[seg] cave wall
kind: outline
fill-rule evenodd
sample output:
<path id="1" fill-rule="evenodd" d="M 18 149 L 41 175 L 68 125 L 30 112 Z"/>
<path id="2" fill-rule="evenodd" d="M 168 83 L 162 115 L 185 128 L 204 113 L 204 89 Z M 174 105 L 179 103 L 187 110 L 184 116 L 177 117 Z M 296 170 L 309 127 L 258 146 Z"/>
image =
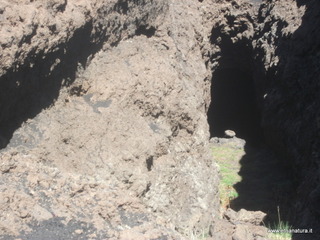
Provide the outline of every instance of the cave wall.
<path id="1" fill-rule="evenodd" d="M 319 162 L 320 158 L 319 125 L 320 105 L 319 70 L 320 32 L 318 27 L 320 23 L 320 6 L 319 1 L 267 1 L 261 6 L 258 17 L 257 31 L 253 44 L 255 51 L 255 80 L 261 88 L 260 98 L 263 106 L 263 119 L 262 124 L 265 130 L 265 135 L 269 143 L 280 153 L 296 179 L 297 188 L 296 219 L 297 226 L 306 227 L 314 226 L 314 230 L 319 228 L 319 201 L 320 197 L 319 190 Z"/>

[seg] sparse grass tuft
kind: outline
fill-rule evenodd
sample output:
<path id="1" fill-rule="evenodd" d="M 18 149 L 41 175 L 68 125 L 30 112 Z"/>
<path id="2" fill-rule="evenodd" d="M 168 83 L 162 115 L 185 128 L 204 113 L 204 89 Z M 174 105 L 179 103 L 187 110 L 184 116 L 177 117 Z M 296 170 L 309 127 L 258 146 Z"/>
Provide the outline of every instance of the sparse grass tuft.
<path id="1" fill-rule="evenodd" d="M 227 207 L 230 205 L 230 201 L 238 197 L 238 192 L 234 189 L 233 185 L 234 185 L 241 180 L 240 176 L 235 172 L 231 169 L 226 167 L 221 164 L 220 166 L 221 170 L 222 179 L 221 180 L 219 189 L 220 191 L 220 198 L 222 205 L 222 206 Z"/>
<path id="2" fill-rule="evenodd" d="M 240 169 L 239 162 L 245 151 L 239 149 L 235 149 L 228 145 L 222 145 L 220 146 L 215 146 L 212 148 L 212 152 L 215 159 L 220 168 L 221 179 L 219 188 L 220 194 L 220 199 L 221 203 L 224 208 L 230 207 L 230 201 L 238 197 L 238 193 L 233 187 L 236 183 L 241 181 L 241 178 L 238 173 L 239 169 Z"/>
<path id="3" fill-rule="evenodd" d="M 269 232 L 268 237 L 274 240 L 291 240 L 292 238 L 292 233 L 289 232 L 290 229 L 292 229 L 292 225 L 291 227 L 288 222 L 284 221 L 281 220 L 279 205 L 277 208 L 278 218 L 278 222 L 272 225 L 269 225 L 268 227 L 269 231 L 273 231 L 271 232 Z"/>

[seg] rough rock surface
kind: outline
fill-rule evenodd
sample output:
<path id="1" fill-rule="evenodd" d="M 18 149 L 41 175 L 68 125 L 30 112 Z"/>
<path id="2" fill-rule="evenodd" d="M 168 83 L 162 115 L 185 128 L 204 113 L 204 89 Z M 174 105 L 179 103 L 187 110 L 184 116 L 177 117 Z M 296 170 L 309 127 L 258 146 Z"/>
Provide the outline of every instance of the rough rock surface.
<path id="1" fill-rule="evenodd" d="M 85 67 L 96 52 L 100 50 L 103 44 L 115 45 L 121 40 L 134 35 L 139 28 L 155 28 L 161 23 L 168 6 L 167 1 L 136 1 L 132 2 L 111 0 L 105 1 L 101 0 L 91 1 L 68 1 L 60 0 L 40 1 L 2 1 L 0 6 L 1 24 L 0 56 L 2 60 L 0 64 L 0 79 L 1 83 L 0 98 L 0 107 L 1 115 L 0 119 L 2 135 L 8 139 L 12 136 L 11 128 L 15 129 L 25 120 L 33 117 L 43 109 L 49 107 L 58 96 L 61 86 L 69 84 L 75 80 L 77 70 L 80 66 Z"/>
<path id="2" fill-rule="evenodd" d="M 224 214 L 223 219 L 216 219 L 214 223 L 210 229 L 210 233 L 213 237 L 213 239 L 218 240 L 259 240 L 263 239 L 268 240 L 268 235 L 266 226 L 262 226 L 262 221 L 265 216 L 265 213 L 259 212 L 247 211 L 242 209 L 238 212 L 233 211 L 232 209 L 228 209 Z"/>
<path id="3" fill-rule="evenodd" d="M 202 48 L 206 44 L 199 40 L 209 37 L 210 28 L 202 14 L 213 6 L 188 1 L 181 3 L 173 1 L 95 1 L 89 4 L 85 1 L 70 1 L 66 3 L 33 1 L 20 4 L 4 5 L 3 16 L 7 22 L 7 35 L 14 40 L 1 44 L 3 60 L 1 84 L 8 87 L 2 97 L 1 107 L 3 128 L 15 129 L 15 124 L 32 116 L 13 132 L 4 132 L 4 137 L 11 137 L 8 145 L 1 153 L 1 193 L 2 208 L 1 215 L 1 234 L 7 239 L 14 235 L 27 239 L 41 239 L 45 233 L 52 239 L 60 238 L 71 239 L 179 239 L 206 228 L 218 214 L 219 204 L 217 190 L 218 176 L 208 148 L 209 135 L 206 112 L 210 71 L 205 66 Z M 24 16 L 23 21 L 11 20 L 12 13 L 25 8 L 34 14 Z M 34 33 L 26 40 L 25 27 Z M 15 100 L 7 99 L 15 94 L 19 94 Z"/>
<path id="4" fill-rule="evenodd" d="M 319 202 L 320 196 L 319 189 L 320 131 L 319 117 L 320 113 L 319 57 L 320 47 L 320 31 L 318 27 L 320 23 L 320 1 L 268 1 L 261 6 L 259 14 L 258 30 L 253 43 L 255 49 L 256 79 L 261 89 L 259 96 L 263 106 L 263 116 L 262 123 L 269 143 L 282 154 L 289 169 L 291 169 L 297 185 L 297 200 L 295 204 L 296 211 L 295 226 L 302 228 L 311 228 L 315 231 L 319 231 Z M 296 236 L 296 239 L 314 239 L 315 235 L 301 234 Z"/>

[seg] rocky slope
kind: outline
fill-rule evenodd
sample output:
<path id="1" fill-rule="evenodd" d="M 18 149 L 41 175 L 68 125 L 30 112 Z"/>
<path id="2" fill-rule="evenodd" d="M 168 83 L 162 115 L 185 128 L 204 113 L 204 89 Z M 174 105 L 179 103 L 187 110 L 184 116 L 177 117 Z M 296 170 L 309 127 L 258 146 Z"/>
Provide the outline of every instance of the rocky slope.
<path id="1" fill-rule="evenodd" d="M 34 1 L 21 4 L 4 4 L 2 15 L 5 20 L 3 30 L 9 38 L 2 39 L 2 52 L 1 103 L 1 121 L 3 139 L 10 139 L 8 146 L 1 153 L 1 202 L 1 234 L 8 240 L 12 234 L 28 239 L 41 239 L 45 234 L 53 239 L 180 239 L 207 228 L 218 213 L 219 201 L 217 191 L 218 175 L 207 146 L 209 135 L 206 113 L 206 104 L 210 96 L 207 90 L 209 73 L 202 58 L 201 43 L 198 39 L 207 38 L 210 29 L 203 28 L 202 13 L 210 7 L 190 1 L 182 3 L 167 1 L 93 1 L 44 2 Z M 20 11 L 22 20 L 12 18 L 14 13 Z M 30 14 L 22 14 L 25 8 Z M 15 130 L 22 121 L 22 126 Z"/>

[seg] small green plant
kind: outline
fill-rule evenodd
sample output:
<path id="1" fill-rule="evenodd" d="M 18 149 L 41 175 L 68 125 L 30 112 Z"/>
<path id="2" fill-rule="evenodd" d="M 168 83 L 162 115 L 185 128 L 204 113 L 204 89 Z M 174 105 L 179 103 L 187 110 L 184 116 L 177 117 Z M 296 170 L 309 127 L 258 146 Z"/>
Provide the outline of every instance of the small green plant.
<path id="1" fill-rule="evenodd" d="M 236 183 L 241 181 L 241 177 L 239 176 L 238 172 L 240 168 L 239 161 L 244 154 L 244 150 L 235 149 L 229 145 L 222 145 L 218 146 L 214 146 L 212 149 L 213 156 L 220 168 L 221 179 L 219 187 L 220 199 L 222 207 L 226 208 L 230 207 L 230 201 L 238 197 L 238 193 L 233 187 Z"/>
<path id="2" fill-rule="evenodd" d="M 292 230 L 292 226 L 290 226 L 288 222 L 284 221 L 281 220 L 280 211 L 279 205 L 278 207 L 277 205 L 278 222 L 272 225 L 268 225 L 268 230 L 269 232 L 268 237 L 274 240 L 291 240 L 292 238 L 292 234 L 290 231 L 291 228 Z"/>
<path id="3" fill-rule="evenodd" d="M 234 189 L 233 185 L 239 181 L 241 179 L 236 175 L 238 174 L 228 171 L 221 171 L 222 177 L 219 188 L 220 194 L 220 199 L 223 207 L 230 207 L 230 201 L 238 197 L 238 194 L 236 190 Z M 223 168 L 224 167 L 220 168 L 223 169 Z"/>

